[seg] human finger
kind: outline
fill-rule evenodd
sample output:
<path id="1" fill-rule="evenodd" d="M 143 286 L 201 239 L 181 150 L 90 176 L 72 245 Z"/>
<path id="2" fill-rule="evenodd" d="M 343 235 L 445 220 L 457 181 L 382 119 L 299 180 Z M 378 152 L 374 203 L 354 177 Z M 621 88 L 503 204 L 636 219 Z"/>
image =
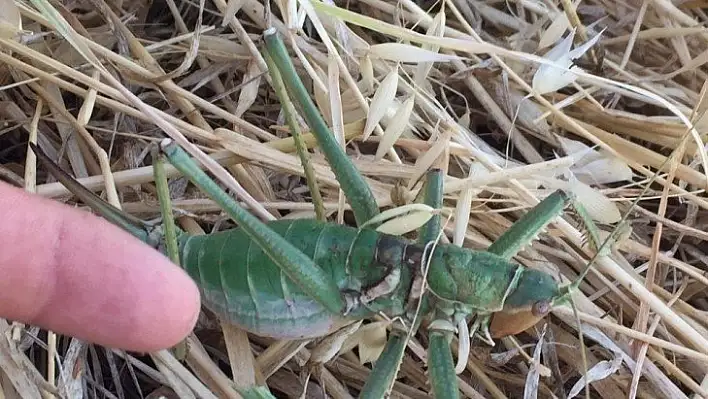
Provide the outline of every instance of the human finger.
<path id="1" fill-rule="evenodd" d="M 0 182 L 0 316 L 38 326 L 109 347 L 148 352 L 169 347 L 183 339 L 193 328 L 199 313 L 200 302 L 198 290 L 188 275 L 162 255 L 112 224 L 89 213 L 20 190 Z"/>

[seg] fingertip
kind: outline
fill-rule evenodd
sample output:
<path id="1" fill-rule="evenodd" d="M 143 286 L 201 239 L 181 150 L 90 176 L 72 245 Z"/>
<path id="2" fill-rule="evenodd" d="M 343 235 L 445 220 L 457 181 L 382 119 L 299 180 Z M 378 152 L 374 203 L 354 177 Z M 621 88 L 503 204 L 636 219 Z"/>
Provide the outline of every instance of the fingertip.
<path id="1" fill-rule="evenodd" d="M 181 269 L 175 268 L 174 275 L 165 287 L 167 291 L 164 295 L 166 306 L 157 306 L 150 311 L 145 311 L 141 318 L 147 320 L 139 323 L 144 328 L 136 330 L 138 336 L 125 342 L 123 346 L 132 345 L 134 351 L 149 352 L 170 348 L 181 342 L 194 330 L 201 311 L 201 298 L 198 288 L 191 278 Z M 149 335 L 142 333 L 152 331 Z M 173 263 L 169 264 L 174 267 Z"/>
<path id="2" fill-rule="evenodd" d="M 183 340 L 193 331 L 201 311 L 201 300 L 199 291 L 195 283 L 188 274 L 160 253 L 151 250 L 144 253 L 146 262 L 142 265 L 143 272 L 127 279 L 126 283 L 131 284 L 130 293 L 122 292 L 116 295 L 115 301 L 125 303 L 116 313 L 122 322 L 111 330 L 111 316 L 103 318 L 106 334 L 102 337 L 105 346 L 115 347 L 138 352 L 152 352 L 173 347 Z M 90 316 L 90 318 L 101 319 L 100 315 Z"/>
<path id="3" fill-rule="evenodd" d="M 91 214 L 0 184 L 0 212 L 4 221 L 0 226 L 0 272 L 0 317 L 20 321 L 107 347 L 118 348 L 131 351 L 150 352 L 171 347 L 183 340 L 194 329 L 200 310 L 200 295 L 196 285 L 187 273 L 161 254 L 112 224 Z M 4 208 L 13 212 L 1 212 Z"/>

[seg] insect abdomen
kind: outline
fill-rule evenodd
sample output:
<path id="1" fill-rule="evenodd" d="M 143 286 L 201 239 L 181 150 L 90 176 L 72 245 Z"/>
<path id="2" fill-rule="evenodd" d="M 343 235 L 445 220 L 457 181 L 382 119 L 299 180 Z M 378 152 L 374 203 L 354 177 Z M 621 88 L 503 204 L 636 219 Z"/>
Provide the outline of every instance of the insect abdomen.
<path id="1" fill-rule="evenodd" d="M 294 284 L 244 231 L 239 228 L 207 235 L 187 236 L 181 240 L 182 265 L 200 287 L 203 304 L 226 320 L 256 334 L 281 339 L 311 338 L 323 335 L 333 327 L 344 321 L 342 316 L 331 313 Z M 383 270 L 372 266 L 379 234 L 372 231 L 360 231 L 349 227 L 309 220 L 272 221 L 267 225 L 312 259 L 329 274 L 341 289 L 351 289 L 352 285 L 367 284 L 382 277 Z"/>

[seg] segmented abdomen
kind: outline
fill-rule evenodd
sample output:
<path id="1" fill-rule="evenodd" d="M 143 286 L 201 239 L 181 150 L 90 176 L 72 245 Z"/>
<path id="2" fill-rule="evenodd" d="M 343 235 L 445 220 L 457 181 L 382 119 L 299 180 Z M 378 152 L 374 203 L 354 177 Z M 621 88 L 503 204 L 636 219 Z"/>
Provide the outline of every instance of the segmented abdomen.
<path id="1" fill-rule="evenodd" d="M 182 265 L 200 288 L 203 303 L 221 317 L 253 333 L 280 339 L 314 338 L 323 335 L 344 321 L 341 315 L 332 314 L 293 283 L 248 235 L 239 228 L 208 235 L 188 236 L 181 240 Z M 329 274 L 341 289 L 351 286 L 346 269 L 347 259 L 352 263 L 361 264 L 374 258 L 377 233 L 368 231 L 357 234 L 357 230 L 349 227 L 309 220 L 286 220 L 271 222 L 267 225 L 302 251 Z M 350 252 L 353 243 L 356 249 Z"/>

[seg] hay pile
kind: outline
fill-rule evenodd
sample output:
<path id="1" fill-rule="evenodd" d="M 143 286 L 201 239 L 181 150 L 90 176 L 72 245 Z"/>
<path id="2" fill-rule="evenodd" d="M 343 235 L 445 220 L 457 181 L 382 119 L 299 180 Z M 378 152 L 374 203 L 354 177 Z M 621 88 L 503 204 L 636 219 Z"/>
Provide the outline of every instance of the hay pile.
<path id="1" fill-rule="evenodd" d="M 318 107 L 336 135 L 347 138 L 347 152 L 368 181 L 381 209 L 411 203 L 428 169 L 439 166 L 447 173 L 445 241 L 483 250 L 540 199 L 559 188 L 575 193 L 600 226 L 603 239 L 620 226 L 609 256 L 600 257 L 574 297 L 587 347 L 584 366 L 576 319 L 570 308 L 560 308 L 526 332 L 500 340 L 493 349 L 475 340 L 467 367 L 459 377 L 461 393 L 471 398 L 560 397 L 583 393 L 581 377 L 588 373 L 592 398 L 708 396 L 708 319 L 706 315 L 706 195 L 708 162 L 703 141 L 707 126 L 705 92 L 708 30 L 700 27 L 708 18 L 702 1 L 587 2 L 511 1 L 386 2 L 378 0 L 333 3 L 278 1 L 265 5 L 257 0 L 69 2 L 1 0 L 0 77 L 0 178 L 49 198 L 76 203 L 64 187 L 48 178 L 45 170 L 25 161 L 28 141 L 36 141 L 89 189 L 109 194 L 106 199 L 144 220 L 160 217 L 151 170 L 150 144 L 177 134 L 224 167 L 252 197 L 251 210 L 264 219 L 315 217 L 311 194 L 261 54 L 263 29 L 277 27 Z M 205 312 L 183 353 L 162 352 L 146 356 L 98 347 L 26 326 L 6 336 L 0 372 L 3 397 L 30 397 L 42 390 L 64 397 L 239 397 L 233 387 L 265 382 L 278 397 L 298 397 L 303 393 L 310 343 L 278 342 L 246 334 Z M 575 280 L 592 257 L 575 216 L 569 213 L 514 259 L 521 264 L 547 271 L 565 283 Z M 305 397 L 348 397 L 357 395 L 380 348 L 382 337 L 368 334 L 361 344 L 313 371 Z M 191 231 L 215 231 L 233 226 L 215 204 L 169 168 L 171 194 L 180 226 Z M 411 340 L 391 395 L 412 398 L 429 397 L 425 363 L 427 337 L 423 331 Z M 310 156 L 325 211 L 331 221 L 351 221 L 323 155 L 311 144 Z M 116 78 L 112 83 L 99 72 L 101 65 Z M 553 69 L 552 62 L 574 71 Z"/>

